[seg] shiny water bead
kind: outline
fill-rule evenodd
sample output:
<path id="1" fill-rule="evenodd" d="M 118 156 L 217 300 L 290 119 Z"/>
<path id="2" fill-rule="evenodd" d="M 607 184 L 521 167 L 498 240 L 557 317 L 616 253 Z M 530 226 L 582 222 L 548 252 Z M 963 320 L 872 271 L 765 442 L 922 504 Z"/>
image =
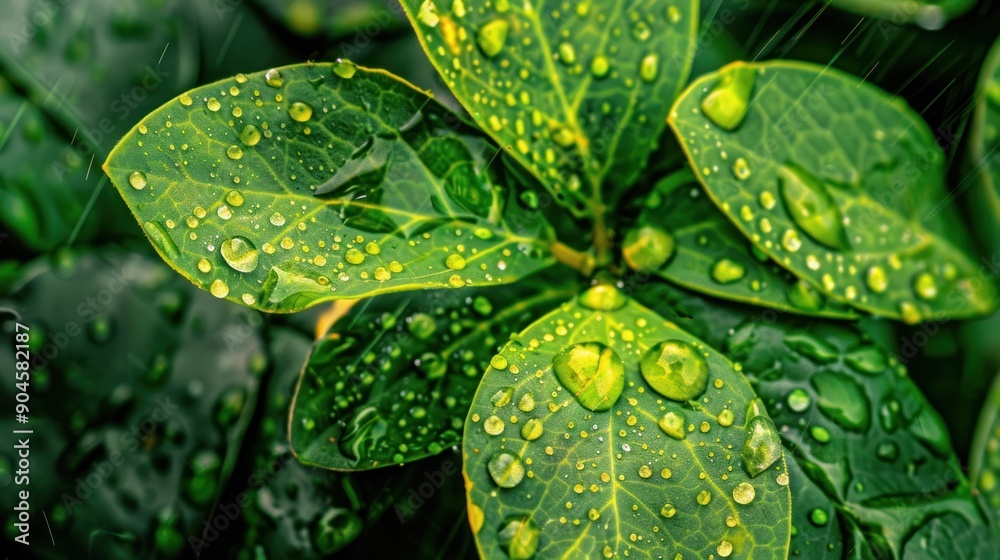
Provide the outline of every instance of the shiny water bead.
<path id="1" fill-rule="evenodd" d="M 596 342 L 590 342 L 571 346 L 558 353 L 553 359 L 553 369 L 557 378 L 570 393 L 575 396 L 580 405 L 589 410 L 596 411 L 608 410 L 617 401 L 624 387 L 624 365 L 620 358 L 611 348 Z"/>
<path id="2" fill-rule="evenodd" d="M 640 369 L 643 377 L 654 390 L 664 396 L 673 400 L 682 402 L 697 398 L 706 390 L 708 381 L 708 366 L 703 356 L 687 342 L 676 340 L 667 340 L 652 347 L 643 357 L 640 363 Z"/>

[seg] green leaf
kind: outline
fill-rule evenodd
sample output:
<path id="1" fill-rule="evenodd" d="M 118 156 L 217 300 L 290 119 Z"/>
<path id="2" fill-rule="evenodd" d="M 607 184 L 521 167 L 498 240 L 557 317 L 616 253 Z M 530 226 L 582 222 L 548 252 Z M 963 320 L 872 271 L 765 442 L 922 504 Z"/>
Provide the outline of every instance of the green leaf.
<path id="1" fill-rule="evenodd" d="M 792 486 L 796 529 L 801 532 L 806 521 L 816 529 L 838 521 L 848 538 L 843 550 L 875 550 L 874 557 L 991 558 L 990 553 L 973 541 L 964 540 L 962 556 L 930 553 L 941 545 L 922 541 L 922 536 L 939 533 L 976 534 L 990 543 L 984 512 L 979 508 L 952 449 L 946 427 L 894 357 L 872 343 L 853 326 L 847 323 L 815 322 L 793 317 L 763 317 L 752 309 L 705 299 L 660 283 L 639 293 L 640 298 L 699 336 L 740 363 L 779 429 L 790 459 L 809 480 L 834 506 L 835 512 L 816 495 L 800 499 L 799 486 Z M 827 542 L 810 537 L 792 542 L 807 558 L 820 557 Z"/>
<path id="2" fill-rule="evenodd" d="M 968 207 L 978 231 L 990 250 L 994 253 L 1000 252 L 1000 40 L 996 40 L 984 62 L 979 79 L 976 97 L 977 103 L 971 122 L 971 132 L 969 144 L 969 160 L 975 180 L 970 189 Z"/>
<path id="3" fill-rule="evenodd" d="M 808 284 L 797 280 L 752 246 L 705 195 L 690 171 L 682 171 L 658 182 L 647 200 L 638 221 L 640 226 L 626 235 L 623 251 L 627 263 L 635 270 L 649 272 L 682 286 L 708 295 L 799 314 L 851 319 L 855 314 L 840 304 L 829 302 Z"/>
<path id="4" fill-rule="evenodd" d="M 661 134 L 669 105 L 687 78 L 695 44 L 699 4 L 697 0 L 651 0 L 640 5 L 584 2 L 548 6 L 537 0 L 497 0 L 489 4 L 460 0 L 401 0 L 429 57 L 453 93 L 478 123 L 525 166 L 562 202 L 580 214 L 595 199 L 600 202 L 602 182 L 619 191 L 634 181 Z"/>
<path id="5" fill-rule="evenodd" d="M 833 4 L 842 9 L 866 16 L 887 19 L 894 24 L 907 23 L 915 23 L 926 29 L 933 30 L 939 29 L 951 20 L 967 12 L 976 4 L 978 0 L 908 0 L 904 2 L 897 0 L 832 0 Z"/>
<path id="6" fill-rule="evenodd" d="M 10 300 L 0 301 L 0 308 L 21 310 L 21 323 L 29 326 L 31 359 L 29 428 L 45 431 L 45 438 L 31 439 L 31 466 L 41 472 L 62 474 L 31 479 L 32 508 L 47 511 L 54 543 L 45 555 L 53 558 L 87 556 L 114 559 L 140 556 L 179 557 L 188 544 L 188 536 L 200 536 L 230 476 L 229 467 L 240 451 L 266 362 L 257 313 L 221 302 L 193 288 L 156 259 L 115 251 L 81 254 L 62 251 L 54 262 L 37 261 L 26 267 L 24 279 Z M 0 349 L 0 364 L 13 370 L 14 345 Z M 23 487 L 11 483 L 0 490 L 0 499 L 12 501 Z M 12 447 L 0 454 L 5 470 L 18 463 Z M 0 320 L 0 331 L 14 333 L 13 317 L 5 312 Z M 16 389 L 13 383 L 0 387 L 0 397 L 13 402 Z M 3 429 L 24 429 L 10 416 Z M 3 523 L 12 524 L 16 519 L 14 511 L 4 514 Z"/>
<path id="7" fill-rule="evenodd" d="M 513 191 L 492 176 L 487 164 L 497 151 L 483 136 L 461 123 L 453 113 L 398 78 L 345 61 L 332 64 L 305 64 L 236 77 L 192 90 L 151 113 L 119 143 L 104 166 L 162 258 L 185 276 L 214 295 L 266 311 L 293 312 L 323 301 L 414 289 L 492 285 L 512 281 L 548 265 L 545 221 L 515 205 Z"/>
<path id="8" fill-rule="evenodd" d="M 673 558 L 674 553 L 785 559 L 789 540 L 790 496 L 777 432 L 739 369 L 717 352 L 609 286 L 599 285 L 540 319 L 512 339 L 490 362 L 467 419 L 463 447 L 471 523 L 481 556 L 523 558 L 641 556 Z"/>
<path id="9" fill-rule="evenodd" d="M 462 425 L 483 372 L 500 344 L 506 341 L 509 332 L 527 324 L 570 295 L 573 290 L 560 288 L 552 275 L 497 288 L 435 291 L 420 295 L 402 294 L 367 300 L 334 325 L 331 332 L 316 343 L 301 376 L 291 416 L 291 442 L 301 463 L 338 470 L 362 470 L 408 462 L 432 455 L 459 444 Z M 550 287 L 540 292 L 538 282 Z"/>
<path id="10" fill-rule="evenodd" d="M 972 447 L 970 462 L 970 477 L 973 487 L 980 493 L 991 510 L 995 522 L 1000 528 L 1000 374 L 998 374 L 982 407 Z"/>
<path id="11" fill-rule="evenodd" d="M 944 188 L 943 156 L 927 126 L 900 101 L 853 77 L 836 71 L 802 63 L 770 62 L 766 63 L 735 63 L 694 82 L 677 101 L 669 120 L 696 173 L 712 199 L 760 250 L 826 295 L 862 310 L 912 323 L 931 318 L 976 316 L 987 312 L 995 305 L 995 287 L 983 279 L 977 264 L 954 244 L 952 213 Z"/>

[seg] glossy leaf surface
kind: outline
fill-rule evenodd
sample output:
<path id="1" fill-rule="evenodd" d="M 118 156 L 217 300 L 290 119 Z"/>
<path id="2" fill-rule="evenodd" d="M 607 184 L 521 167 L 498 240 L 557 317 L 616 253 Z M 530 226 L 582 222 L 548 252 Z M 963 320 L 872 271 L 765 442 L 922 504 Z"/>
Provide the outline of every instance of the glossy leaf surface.
<path id="1" fill-rule="evenodd" d="M 976 431 L 970 463 L 970 476 L 974 488 L 978 490 L 990 509 L 995 522 L 1000 528 L 1000 375 L 998 375 L 983 405 Z"/>
<path id="2" fill-rule="evenodd" d="M 535 0 L 521 1 L 500 0 L 488 3 L 459 0 L 401 0 L 426 51 L 453 93 L 479 124 L 566 204 L 580 212 L 592 200 L 606 179 L 614 189 L 622 189 L 635 180 L 664 127 L 663 120 L 679 88 L 686 81 L 694 49 L 698 12 L 697 0 L 657 0 L 627 4 L 583 2 L 554 5 Z"/>
<path id="3" fill-rule="evenodd" d="M 977 104 L 972 119 L 969 147 L 969 163 L 972 167 L 972 174 L 979 180 L 970 189 L 968 204 L 977 227 L 977 231 L 986 239 L 987 247 L 994 252 L 1000 251 L 1000 38 L 994 44 L 985 60 L 980 74 L 977 92 Z"/>
<path id="4" fill-rule="evenodd" d="M 955 225 L 944 218 L 952 213 L 944 188 L 944 158 L 928 127 L 900 101 L 846 74 L 812 65 L 789 62 L 735 63 L 694 82 L 681 96 L 669 119 L 701 183 L 730 220 L 767 255 L 826 295 L 863 310 L 913 323 L 932 317 L 961 317 L 984 314 L 994 307 L 995 287 L 981 278 L 978 264 L 955 245 L 947 230 Z"/>
<path id="5" fill-rule="evenodd" d="M 311 465 L 339 470 L 361 470 L 404 463 L 432 455 L 459 444 L 463 422 L 488 361 L 508 336 L 573 294 L 571 289 L 559 290 L 552 274 L 495 289 L 434 291 L 419 295 L 403 294 L 362 302 L 315 344 L 301 377 L 291 417 L 291 440 L 299 460 Z M 537 281 L 551 282 L 549 289 L 537 290 Z"/>
<path id="6" fill-rule="evenodd" d="M 683 554 L 785 559 L 789 540 L 790 498 L 778 434 L 740 371 L 719 353 L 612 288 L 599 285 L 546 315 L 513 338 L 490 362 L 467 419 L 463 447 L 470 520 L 482 557 L 540 558 L 667 557 Z"/>
<path id="7" fill-rule="evenodd" d="M 664 263 L 647 271 L 689 289 L 713 296 L 794 313 L 835 318 L 850 318 L 856 315 L 848 308 L 827 300 L 808 284 L 797 280 L 752 246 L 708 198 L 690 172 L 663 179 L 657 183 L 639 218 L 639 229 L 632 237 L 626 236 L 625 249 L 626 259 L 634 269 L 643 270 L 665 258 Z M 659 231 L 673 241 L 673 251 L 656 256 L 654 248 L 646 248 Z"/>
<path id="8" fill-rule="evenodd" d="M 835 548 L 846 551 L 844 558 L 869 557 L 991 558 L 989 528 L 950 445 L 947 428 L 906 374 L 904 365 L 868 340 L 855 327 L 842 323 L 813 323 L 793 317 L 775 319 L 745 307 L 708 300 L 662 284 L 640 293 L 642 301 L 655 302 L 655 308 L 723 351 L 741 365 L 781 432 L 788 458 L 808 480 L 802 495 L 793 485 L 793 508 L 796 531 L 805 538 L 792 540 L 792 549 L 807 558 L 828 556 L 827 541 L 815 535 L 826 532 Z M 941 535 L 950 535 L 962 554 L 951 556 L 948 540 Z M 839 523 L 841 531 L 830 529 Z M 824 498 L 808 489 L 815 488 Z"/>
<path id="9" fill-rule="evenodd" d="M 507 185 L 496 183 L 486 165 L 497 151 L 486 139 L 422 92 L 384 72 L 363 69 L 348 62 L 283 67 L 214 83 L 183 94 L 149 115 L 120 142 L 104 166 L 161 257 L 197 285 L 219 297 L 267 311 L 292 312 L 322 301 L 414 289 L 507 283 L 546 265 L 546 224 L 512 206 L 513 194 Z"/>

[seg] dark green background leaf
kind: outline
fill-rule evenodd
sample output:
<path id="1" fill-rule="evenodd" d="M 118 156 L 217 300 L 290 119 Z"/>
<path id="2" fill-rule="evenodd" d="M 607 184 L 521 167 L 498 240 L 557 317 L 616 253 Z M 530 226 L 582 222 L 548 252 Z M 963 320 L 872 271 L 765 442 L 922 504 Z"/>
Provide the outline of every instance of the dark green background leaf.
<path id="1" fill-rule="evenodd" d="M 408 462 L 436 454 L 460 443 L 460 433 L 475 391 L 489 360 L 510 335 L 574 293 L 571 285 L 561 288 L 554 274 L 542 274 L 508 286 L 484 289 L 435 291 L 418 294 L 404 294 L 362 301 L 332 327 L 331 333 L 316 343 L 302 374 L 290 422 L 292 442 L 300 462 L 337 470 L 360 470 Z"/>

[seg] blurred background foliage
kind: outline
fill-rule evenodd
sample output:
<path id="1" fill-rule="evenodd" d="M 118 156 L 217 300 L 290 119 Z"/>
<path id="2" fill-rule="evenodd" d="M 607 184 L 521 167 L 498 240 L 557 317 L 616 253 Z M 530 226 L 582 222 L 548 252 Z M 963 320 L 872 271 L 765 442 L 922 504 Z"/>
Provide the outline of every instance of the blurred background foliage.
<path id="1" fill-rule="evenodd" d="M 300 369 L 308 352 L 316 313 L 271 318 L 213 298 L 190 285 L 158 259 L 99 168 L 113 144 L 148 112 L 189 88 L 238 73 L 309 60 L 348 59 L 395 73 L 458 108 L 426 59 L 396 0 L 5 0 L 0 25 L 0 329 L 8 338 L 16 312 L 33 329 L 32 351 L 43 358 L 31 384 L 33 555 L 45 558 L 189 558 L 319 558 L 339 553 L 351 557 L 386 557 L 401 550 L 420 558 L 474 557 L 456 449 L 407 466 L 349 475 L 300 466 L 291 456 L 287 439 L 287 411 Z M 979 182 L 970 183 L 966 146 L 978 72 L 1000 28 L 1000 2 L 982 0 L 943 25 L 888 15 L 880 19 L 838 9 L 837 2 L 777 0 L 702 0 L 703 22 L 693 77 L 736 59 L 794 58 L 831 65 L 861 77 L 907 100 L 928 122 L 948 156 L 950 181 L 969 223 L 996 224 L 988 206 L 974 204 Z M 946 422 L 959 457 L 968 457 L 978 412 L 1000 364 L 1000 316 L 980 320 L 907 326 L 869 319 L 864 329 L 904 359 L 912 377 Z M 674 141 L 665 137 L 638 189 L 645 188 L 683 160 Z M 13 504 L 13 453 L 0 451 L 0 498 Z M 986 267 L 1000 266 L 988 231 L 974 234 Z M 0 350 L 0 371 L 11 371 L 10 347 Z M 15 535 L 10 511 L 3 511 L 6 539 Z M 4 402 L 13 402 L 11 385 L 0 384 Z"/>

